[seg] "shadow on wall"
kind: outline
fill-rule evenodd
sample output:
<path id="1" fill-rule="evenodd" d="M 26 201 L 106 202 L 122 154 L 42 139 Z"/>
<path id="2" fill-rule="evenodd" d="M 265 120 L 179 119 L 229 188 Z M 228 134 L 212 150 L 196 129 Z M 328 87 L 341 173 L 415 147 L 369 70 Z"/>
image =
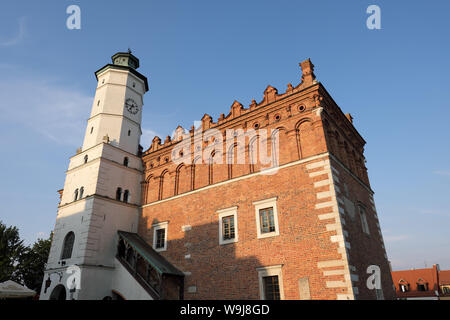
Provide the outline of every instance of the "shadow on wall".
<path id="1" fill-rule="evenodd" d="M 259 281 L 257 268 L 262 267 L 261 262 L 252 255 L 251 248 L 238 247 L 237 243 L 219 244 L 219 222 L 194 226 L 185 226 L 184 230 L 179 226 L 172 225 L 168 222 L 166 250 L 158 252 L 178 269 L 185 273 L 184 292 L 184 299 L 188 300 L 195 299 L 260 299 Z M 148 226 L 146 230 L 141 230 L 140 236 L 146 240 L 153 248 L 155 232 L 160 221 L 153 219 L 150 225 L 147 217 L 141 217 L 142 226 Z"/>

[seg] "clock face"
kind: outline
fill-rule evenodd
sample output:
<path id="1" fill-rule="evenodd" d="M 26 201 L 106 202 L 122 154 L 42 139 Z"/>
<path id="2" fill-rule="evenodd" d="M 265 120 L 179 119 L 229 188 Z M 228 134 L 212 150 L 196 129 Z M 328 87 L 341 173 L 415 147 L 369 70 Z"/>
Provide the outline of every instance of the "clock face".
<path id="1" fill-rule="evenodd" d="M 133 99 L 129 98 L 127 100 L 126 98 L 125 106 L 128 111 L 132 114 L 136 114 L 139 110 L 139 108 L 137 104 Z"/>

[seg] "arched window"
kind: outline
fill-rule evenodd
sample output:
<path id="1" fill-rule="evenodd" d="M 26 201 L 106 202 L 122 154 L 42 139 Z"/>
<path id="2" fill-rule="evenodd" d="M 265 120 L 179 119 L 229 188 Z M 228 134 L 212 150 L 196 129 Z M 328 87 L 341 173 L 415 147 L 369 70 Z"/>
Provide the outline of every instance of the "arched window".
<path id="1" fill-rule="evenodd" d="M 74 200 L 75 202 L 78 198 L 78 192 L 79 192 L 77 188 L 74 193 Z"/>
<path id="2" fill-rule="evenodd" d="M 401 279 L 399 282 L 399 288 L 400 292 L 408 292 L 409 290 L 409 285 L 405 280 Z"/>
<path id="3" fill-rule="evenodd" d="M 62 250 L 61 259 L 70 259 L 72 255 L 72 253 L 75 237 L 74 233 L 71 231 L 65 236 Z"/>
<path id="4" fill-rule="evenodd" d="M 134 249 L 133 251 L 132 247 L 129 247 L 126 253 L 126 260 L 130 266 L 134 267 L 135 260 Z"/>
<path id="5" fill-rule="evenodd" d="M 421 278 L 420 277 L 417 281 L 417 291 L 428 291 L 428 283 L 426 282 Z"/>
<path id="6" fill-rule="evenodd" d="M 125 157 L 123 163 L 124 166 L 128 166 L 129 159 L 127 158 L 129 157 Z"/>
<path id="7" fill-rule="evenodd" d="M 123 198 L 123 202 L 127 203 L 128 202 L 129 194 L 129 190 L 125 190 L 124 193 Z"/>
<path id="8" fill-rule="evenodd" d="M 124 241 L 121 239 L 118 244 L 118 256 L 122 258 L 126 257 L 125 256 L 126 247 Z"/>
<path id="9" fill-rule="evenodd" d="M 119 188 L 117 188 L 116 195 L 116 200 L 119 200 L 120 202 L 121 198 L 122 190 L 119 186 Z"/>
<path id="10" fill-rule="evenodd" d="M 369 227 L 368 225 L 366 213 L 365 209 L 360 205 L 359 206 L 359 210 L 361 222 L 363 232 L 367 234 L 368 235 L 370 235 Z"/>
<path id="11" fill-rule="evenodd" d="M 79 199 L 82 199 L 84 191 L 84 187 L 81 187 L 80 190 L 79 195 Z"/>
<path id="12" fill-rule="evenodd" d="M 88 161 L 88 155 L 85 155 L 84 158 L 84 163 L 87 163 Z"/>

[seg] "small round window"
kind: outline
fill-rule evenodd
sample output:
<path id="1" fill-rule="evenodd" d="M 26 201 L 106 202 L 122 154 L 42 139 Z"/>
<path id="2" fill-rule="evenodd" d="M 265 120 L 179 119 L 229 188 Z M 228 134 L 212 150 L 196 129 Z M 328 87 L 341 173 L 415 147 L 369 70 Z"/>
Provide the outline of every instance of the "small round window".
<path id="1" fill-rule="evenodd" d="M 253 129 L 258 129 L 260 127 L 259 123 L 254 123 L 253 127 L 255 128 Z"/>
<path id="2" fill-rule="evenodd" d="M 302 112 L 306 110 L 306 107 L 304 105 L 300 105 L 298 108 L 299 111 Z"/>

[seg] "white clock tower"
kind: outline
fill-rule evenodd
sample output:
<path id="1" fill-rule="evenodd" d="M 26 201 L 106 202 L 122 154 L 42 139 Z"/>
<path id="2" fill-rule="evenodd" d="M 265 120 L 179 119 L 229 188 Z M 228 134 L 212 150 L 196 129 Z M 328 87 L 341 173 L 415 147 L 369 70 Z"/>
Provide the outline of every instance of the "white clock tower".
<path id="1" fill-rule="evenodd" d="M 83 145 L 70 160 L 58 210 L 51 249 L 46 269 L 40 299 L 101 299 L 110 297 L 115 282 L 122 281 L 126 287 L 127 281 L 121 280 L 115 258 L 117 245 L 118 230 L 136 234 L 140 201 L 140 184 L 142 180 L 142 162 L 140 156 L 141 149 L 140 144 L 143 96 L 148 90 L 147 78 L 135 70 L 139 67 L 139 60 L 129 51 L 115 54 L 112 58 L 112 64 L 107 64 L 95 73 L 98 82 L 90 116 L 88 120 Z M 147 293 L 135 286 L 133 296 L 142 299 L 150 298 Z"/>

